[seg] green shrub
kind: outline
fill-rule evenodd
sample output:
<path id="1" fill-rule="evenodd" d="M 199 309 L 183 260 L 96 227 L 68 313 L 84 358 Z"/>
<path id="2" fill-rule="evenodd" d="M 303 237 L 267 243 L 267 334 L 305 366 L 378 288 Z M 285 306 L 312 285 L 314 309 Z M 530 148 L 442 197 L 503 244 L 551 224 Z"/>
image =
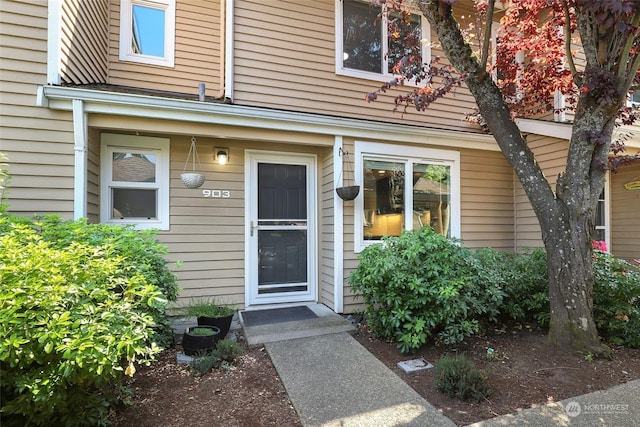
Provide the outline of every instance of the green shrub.
<path id="1" fill-rule="evenodd" d="M 471 399 L 477 402 L 489 397 L 493 392 L 487 382 L 488 378 L 488 373 L 475 367 L 473 363 L 461 355 L 451 357 L 442 357 L 434 364 L 434 375 L 436 388 L 446 394 L 450 397 L 462 400 L 466 400 Z"/>
<path id="2" fill-rule="evenodd" d="M 80 243 L 96 248 L 105 245 L 113 246 L 115 254 L 124 258 L 128 266 L 126 271 L 128 275 L 139 273 L 145 277 L 148 285 L 157 287 L 168 301 L 176 301 L 178 292 L 176 277 L 168 267 L 164 257 L 167 253 L 167 248 L 155 238 L 157 230 L 145 230 L 137 231 L 129 226 L 94 224 L 88 224 L 85 219 L 74 221 L 64 221 L 57 214 L 31 218 L 15 216 L 0 218 L 0 235 L 8 232 L 18 224 L 31 228 L 45 241 L 51 244 L 52 248 L 63 249 L 74 243 Z M 165 348 L 173 345 L 173 331 L 170 321 L 163 308 L 147 307 L 146 311 L 153 316 L 155 322 L 153 340 L 161 347 Z"/>
<path id="3" fill-rule="evenodd" d="M 158 256 L 157 247 L 147 235 L 138 236 L 131 230 L 87 225 L 80 222 L 64 223 L 52 217 L 42 221 L 4 217 L 0 221 L 0 348 L 1 401 L 3 425 L 104 425 L 109 408 L 120 395 L 123 374 L 133 375 L 136 363 L 148 363 L 160 349 L 154 342 L 157 336 L 153 329 L 168 300 L 162 293 L 169 288 L 156 285 L 160 277 L 152 272 L 161 262 L 150 260 Z"/>
<path id="4" fill-rule="evenodd" d="M 474 282 L 475 267 L 469 250 L 460 247 L 455 241 L 439 235 L 428 226 L 418 231 L 403 232 L 401 236 L 384 238 L 384 243 L 369 246 L 359 255 L 360 263 L 348 279 L 352 289 L 366 304 L 365 313 L 373 332 L 378 336 L 395 339 L 401 352 L 405 353 L 419 349 L 433 334 L 446 343 L 456 343 L 480 330 L 478 318 L 485 315 L 490 317 L 498 314 L 492 307 L 499 306 L 502 296 L 500 289 L 490 282 Z"/>
<path id="5" fill-rule="evenodd" d="M 638 348 L 640 344 L 640 272 L 628 262 L 614 257 L 607 253 L 599 251 L 594 251 L 594 318 L 600 335 L 606 340 L 615 344 Z"/>
<path id="6" fill-rule="evenodd" d="M 491 248 L 483 248 L 475 251 L 477 275 L 475 280 L 480 283 L 484 281 L 492 283 L 500 288 L 504 294 L 503 301 L 493 309 L 500 311 L 500 315 L 487 320 L 494 320 L 499 317 L 503 320 L 509 320 L 527 323 L 536 322 L 542 327 L 547 327 L 549 322 L 550 308 L 548 294 L 548 278 L 546 254 L 544 250 L 540 248 L 534 249 L 533 251 L 519 254 L 513 254 L 497 251 Z"/>
<path id="7" fill-rule="evenodd" d="M 185 309 L 187 315 L 198 317 L 210 317 L 214 318 L 232 316 L 237 310 L 234 308 L 220 304 L 214 299 L 197 298 L 191 301 Z"/>
<path id="8" fill-rule="evenodd" d="M 220 361 L 224 361 L 229 363 L 233 363 L 239 356 L 243 354 L 243 350 L 235 341 L 231 340 L 223 339 L 218 342 L 214 351 L 214 353 Z"/>

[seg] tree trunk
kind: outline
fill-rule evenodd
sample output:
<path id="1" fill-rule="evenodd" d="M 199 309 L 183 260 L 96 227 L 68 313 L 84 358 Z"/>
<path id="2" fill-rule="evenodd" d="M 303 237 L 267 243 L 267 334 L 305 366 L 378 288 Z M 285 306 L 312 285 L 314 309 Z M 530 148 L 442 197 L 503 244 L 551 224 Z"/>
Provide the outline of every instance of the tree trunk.
<path id="1" fill-rule="evenodd" d="M 549 341 L 552 345 L 560 349 L 589 354 L 599 357 L 610 357 L 612 351 L 607 347 L 602 345 L 593 318 L 593 283 L 591 237 L 589 230 L 590 219 L 586 216 L 576 217 L 569 214 L 567 209 L 560 207 L 565 213 L 551 221 L 551 229 L 543 234 L 548 261 L 550 314 Z"/>

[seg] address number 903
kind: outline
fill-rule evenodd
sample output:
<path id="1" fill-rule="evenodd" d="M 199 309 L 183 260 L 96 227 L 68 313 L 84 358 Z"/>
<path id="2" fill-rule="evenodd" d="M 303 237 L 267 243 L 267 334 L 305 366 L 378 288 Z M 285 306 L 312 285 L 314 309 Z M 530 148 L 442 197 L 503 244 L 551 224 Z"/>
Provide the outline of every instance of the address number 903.
<path id="1" fill-rule="evenodd" d="M 228 190 L 211 190 L 206 189 L 202 190 L 203 193 L 203 197 L 218 198 L 230 198 L 231 196 L 230 191 Z"/>

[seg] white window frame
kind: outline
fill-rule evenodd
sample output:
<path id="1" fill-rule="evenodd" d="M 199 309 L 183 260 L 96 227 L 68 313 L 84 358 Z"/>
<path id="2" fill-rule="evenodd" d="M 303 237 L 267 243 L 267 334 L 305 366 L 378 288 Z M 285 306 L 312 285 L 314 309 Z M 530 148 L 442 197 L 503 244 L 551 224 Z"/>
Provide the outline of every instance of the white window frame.
<path id="1" fill-rule="evenodd" d="M 152 229 L 169 230 L 170 223 L 169 218 L 170 154 L 170 139 L 166 138 L 104 133 L 101 137 L 101 177 L 100 200 L 100 219 L 102 224 L 131 224 L 137 229 Z M 115 187 L 120 188 L 140 188 L 157 190 L 157 210 L 155 219 L 121 219 L 113 218 L 113 207 L 110 189 Z M 130 152 L 139 152 L 152 153 L 156 155 L 156 183 L 115 183 L 112 178 L 113 168 L 113 152 L 123 152 L 123 150 Z"/>
<path id="2" fill-rule="evenodd" d="M 461 238 L 460 173 L 460 152 L 456 151 L 412 146 L 401 146 L 375 142 L 355 141 L 355 178 L 357 183 L 364 184 L 364 157 L 393 162 L 401 162 L 405 164 L 405 171 L 411 171 L 407 176 L 412 176 L 413 164 L 436 164 L 449 166 L 451 175 L 450 192 L 451 215 L 450 228 L 451 237 Z M 371 244 L 380 243 L 380 240 L 364 240 L 363 229 L 364 225 L 363 220 L 364 198 L 361 196 L 356 198 L 354 206 L 354 252 L 358 253 Z M 405 212 L 412 212 L 411 208 L 406 208 L 413 206 L 413 184 L 411 179 L 405 179 Z M 405 215 L 403 229 L 413 230 L 413 215 Z"/>
<path id="3" fill-rule="evenodd" d="M 594 228 L 597 230 L 603 230 L 605 238 L 605 243 L 609 252 L 611 249 L 610 233 L 611 227 L 611 216 L 610 212 L 611 206 L 610 202 L 611 198 L 610 193 L 610 172 L 607 173 L 603 190 L 604 194 L 603 204 L 604 216 L 604 224 L 594 224 Z"/>
<path id="4" fill-rule="evenodd" d="M 388 47 L 388 29 L 386 13 L 383 13 L 383 20 L 381 24 L 383 45 L 382 66 L 383 73 L 377 73 L 347 68 L 343 67 L 343 10 L 344 0 L 335 0 L 335 25 L 336 29 L 335 46 L 335 56 L 336 74 L 346 76 L 370 80 L 385 82 L 399 75 L 391 73 L 388 69 L 387 57 Z M 425 17 L 417 10 L 411 9 L 412 13 L 420 15 L 421 21 L 422 40 L 426 40 L 422 44 L 422 59 L 424 64 L 430 64 L 431 60 L 431 40 L 430 25 Z M 407 81 L 404 85 L 416 85 L 411 81 Z M 372 21 L 372 29 L 374 24 Z"/>
<path id="5" fill-rule="evenodd" d="M 175 0 L 121 0 L 120 5 L 120 28 L 119 59 L 122 61 L 128 61 L 160 66 L 171 67 L 175 67 Z M 165 51 L 163 57 L 133 53 L 131 48 L 133 36 L 132 28 L 133 10 L 134 5 L 157 9 L 159 9 L 165 12 L 165 36 L 164 45 Z"/>

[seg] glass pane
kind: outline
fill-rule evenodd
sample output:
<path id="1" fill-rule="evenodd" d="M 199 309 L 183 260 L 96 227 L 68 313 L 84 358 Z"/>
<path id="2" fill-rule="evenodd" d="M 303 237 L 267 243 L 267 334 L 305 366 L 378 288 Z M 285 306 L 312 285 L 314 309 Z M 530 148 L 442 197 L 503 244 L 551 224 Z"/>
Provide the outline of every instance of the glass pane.
<path id="1" fill-rule="evenodd" d="M 307 283 L 307 232 L 303 230 L 258 230 L 258 239 L 259 269 L 258 279 L 260 285 L 283 284 L 293 283 L 298 284 Z M 280 292 L 284 291 L 283 287 L 266 289 L 265 292 Z M 287 289 L 297 291 L 306 289 L 306 284 Z M 297 288 L 304 287 L 304 289 Z"/>
<path id="2" fill-rule="evenodd" d="M 604 191 L 602 191 L 599 197 L 599 199 L 596 207 L 595 226 L 598 227 L 604 227 L 605 225 L 605 198 Z"/>
<path id="3" fill-rule="evenodd" d="M 132 10 L 132 52 L 136 54 L 140 54 L 159 57 L 165 57 L 165 48 L 164 44 L 165 38 L 165 11 L 163 10 L 139 5 L 133 5 Z"/>
<path id="4" fill-rule="evenodd" d="M 388 42 L 389 50 L 387 57 L 388 65 L 388 71 L 393 74 L 393 68 L 400 60 L 406 56 L 413 55 L 421 57 L 421 45 L 420 40 L 422 39 L 421 26 L 421 16 L 416 14 L 410 14 L 410 23 L 393 27 L 400 31 L 395 35 L 395 31 L 390 31 Z M 415 43 L 405 43 L 410 39 L 419 41 L 413 48 L 407 46 Z M 392 14 L 391 19 L 400 19 L 399 14 Z M 420 67 L 422 64 L 418 64 Z"/>
<path id="5" fill-rule="evenodd" d="M 413 229 L 416 230 L 426 226 L 430 226 L 438 233 L 446 236 L 450 236 L 450 219 L 451 215 L 450 202 L 450 167 L 445 165 L 414 164 L 413 171 Z"/>
<path id="6" fill-rule="evenodd" d="M 343 67 L 348 68 L 378 73 L 382 73 L 382 33 L 380 24 L 376 24 L 376 18 L 381 9 L 372 7 L 366 2 L 351 0 L 344 0 L 343 11 Z"/>
<path id="7" fill-rule="evenodd" d="M 404 192 L 405 164 L 401 163 L 371 160 L 364 159 L 364 185 L 363 232 L 364 240 L 378 240 L 383 236 L 397 236 L 401 233 L 404 222 Z"/>
<path id="8" fill-rule="evenodd" d="M 285 219 L 296 220 L 307 220 L 307 195 L 306 166 L 301 165 L 258 163 L 258 220 L 281 220 Z"/>
<path id="9" fill-rule="evenodd" d="M 112 214 L 114 219 L 136 218 L 157 219 L 157 190 L 112 188 L 112 202 L 113 210 Z"/>
<path id="10" fill-rule="evenodd" d="M 156 155 L 150 154 L 143 154 L 120 152 L 113 152 L 112 175 L 112 180 L 122 182 L 148 182 L 152 183 L 156 182 Z"/>

